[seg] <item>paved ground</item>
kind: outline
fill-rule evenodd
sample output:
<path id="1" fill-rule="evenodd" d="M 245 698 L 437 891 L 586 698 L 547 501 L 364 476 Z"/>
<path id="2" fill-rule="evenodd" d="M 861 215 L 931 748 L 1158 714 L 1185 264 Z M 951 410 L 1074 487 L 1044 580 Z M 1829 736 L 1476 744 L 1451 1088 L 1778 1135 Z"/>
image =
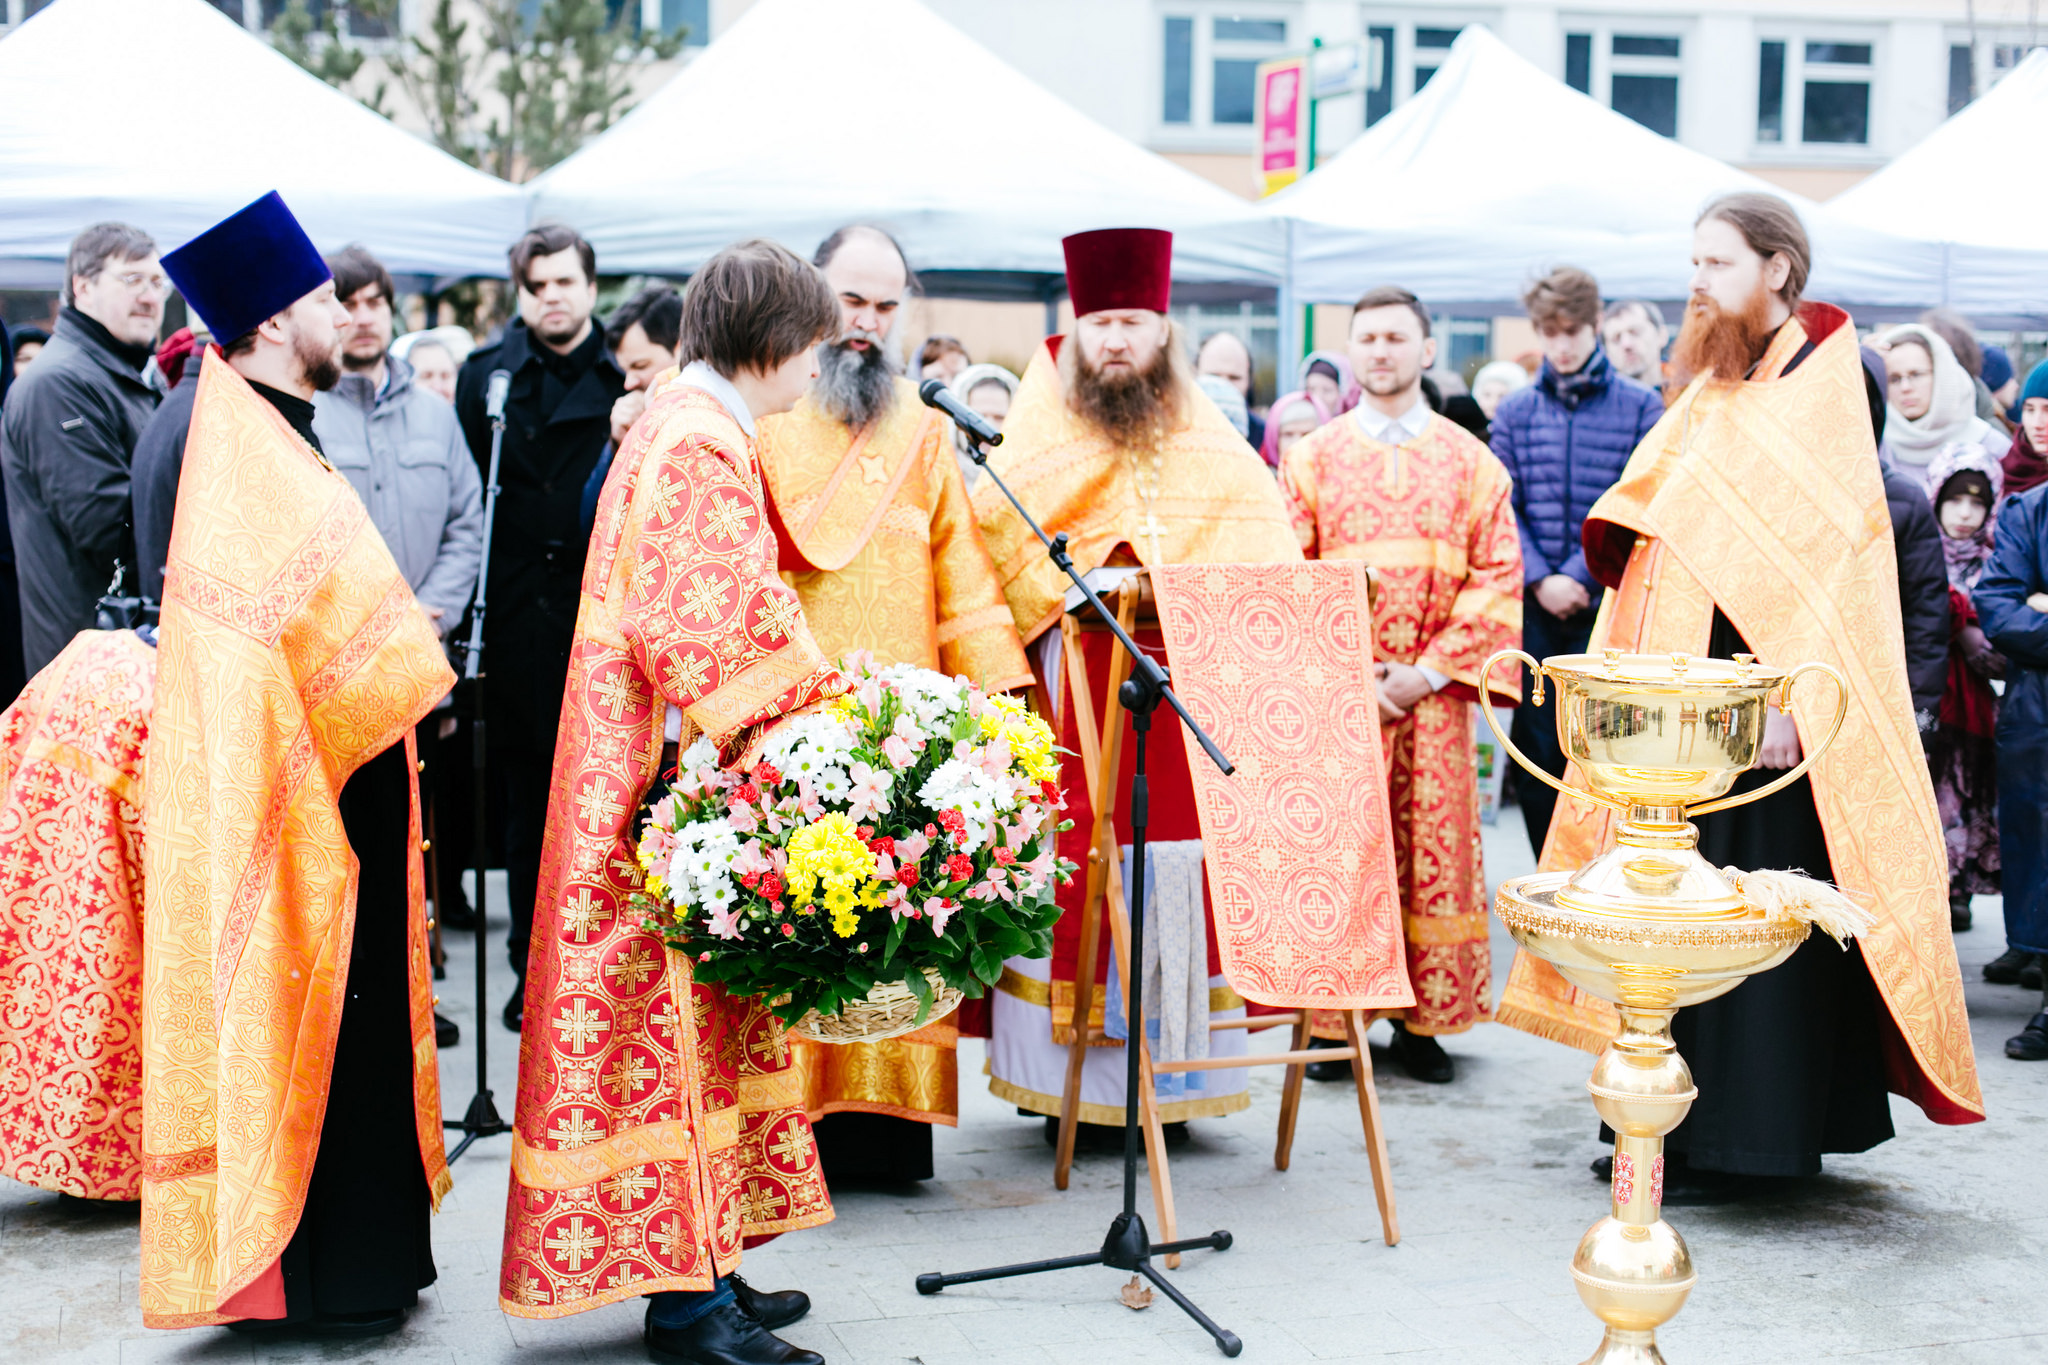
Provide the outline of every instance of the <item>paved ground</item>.
<path id="1" fill-rule="evenodd" d="M 1195 1141 L 1173 1155 L 1184 1226 L 1234 1230 L 1232 1251 L 1189 1255 L 1176 1282 L 1246 1342 L 1243 1360 L 1569 1365 L 1591 1353 L 1600 1334 L 1573 1292 L 1565 1264 L 1580 1232 L 1605 1210 L 1605 1192 L 1585 1170 L 1599 1149 L 1584 1085 L 1589 1058 L 1510 1030 L 1489 1025 L 1450 1043 L 1461 1073 L 1452 1087 L 1421 1087 L 1383 1065 L 1380 1078 L 1405 1240 L 1381 1246 L 1350 1088 L 1311 1085 L 1289 1174 L 1270 1167 L 1279 1068 L 1254 1071 L 1254 1107 L 1243 1115 L 1195 1124 Z M 1674 1210 L 1702 1274 L 1701 1287 L 1661 1340 L 1673 1365 L 1755 1365 L 1844 1357 L 1875 1365 L 2048 1362 L 2048 1299 L 2040 1292 L 2048 1242 L 2048 1067 L 2008 1063 L 2000 1047 L 2036 1006 L 2022 991 L 1982 985 L 1977 968 L 2002 947 L 1995 901 L 1979 901 L 1977 930 L 1959 937 L 1991 1121 L 1942 1130 L 1894 1099 L 1898 1138 L 1863 1157 L 1831 1158 L 1824 1177 L 1727 1210 Z M 755 1283 L 808 1288 L 817 1310 L 786 1335 L 840 1365 L 990 1365 L 1219 1359 L 1205 1336 L 1162 1299 L 1141 1313 L 1118 1305 L 1114 1273 L 1088 1269 L 917 1296 L 914 1275 L 1093 1250 L 1120 1198 L 1116 1160 L 1084 1157 L 1069 1192 L 1054 1192 L 1040 1131 L 977 1086 L 981 1050 L 963 1047 L 963 1123 L 938 1135 L 937 1179 L 919 1187 L 837 1190 L 838 1221 L 748 1256 Z M 0 1180 L 0 1360 L 45 1362 L 230 1361 L 583 1362 L 640 1360 L 637 1304 L 545 1324 L 506 1319 L 493 1304 L 508 1156 L 504 1138 L 483 1142 L 463 1159 L 434 1235 L 441 1278 L 403 1333 L 370 1346 L 256 1347 L 224 1331 L 145 1332 L 136 1303 L 134 1217 L 66 1214 L 51 1196 Z M 1525 871 L 1530 855 L 1513 813 L 1488 837 L 1491 873 Z M 447 1104 L 458 1113 L 470 1091 L 475 1056 L 467 1046 L 442 1053 Z M 468 954 L 457 951 L 442 993 L 472 1041 Z M 509 1114 L 514 1050 L 492 1022 L 493 1082 Z M 510 983 L 494 951 L 491 1017 Z M 1496 940 L 1497 976 L 1505 977 L 1506 942 Z"/>

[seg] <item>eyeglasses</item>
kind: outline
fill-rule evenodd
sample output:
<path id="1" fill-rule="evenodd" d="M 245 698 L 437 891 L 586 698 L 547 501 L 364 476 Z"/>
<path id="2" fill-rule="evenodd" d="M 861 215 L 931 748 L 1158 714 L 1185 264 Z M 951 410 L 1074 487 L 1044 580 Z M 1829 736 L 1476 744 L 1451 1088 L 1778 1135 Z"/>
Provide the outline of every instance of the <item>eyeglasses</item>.
<path id="1" fill-rule="evenodd" d="M 169 291 L 169 281 L 163 273 L 146 273 L 138 271 L 128 271 L 114 275 L 115 281 L 130 291 L 141 291 L 146 287 L 149 292 L 161 295 Z"/>

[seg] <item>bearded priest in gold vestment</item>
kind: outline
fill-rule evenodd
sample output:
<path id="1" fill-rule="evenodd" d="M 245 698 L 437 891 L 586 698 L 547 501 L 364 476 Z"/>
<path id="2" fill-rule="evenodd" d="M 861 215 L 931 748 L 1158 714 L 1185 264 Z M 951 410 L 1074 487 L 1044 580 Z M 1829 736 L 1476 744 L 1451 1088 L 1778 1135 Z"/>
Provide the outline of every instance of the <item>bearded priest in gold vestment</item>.
<path id="1" fill-rule="evenodd" d="M 1171 292 L 1171 234 L 1151 229 L 1113 229 L 1074 235 L 1063 242 L 1076 328 L 1041 347 L 1019 387 L 989 466 L 1051 534 L 1067 533 L 1077 570 L 1171 564 L 1299 562 L 1303 556 L 1267 466 L 1193 382 L 1177 332 L 1165 315 Z M 1200 831 L 1178 718 L 1162 707 L 1149 746 L 1151 867 L 1167 870 L 1148 893 L 1148 941 L 1188 950 L 1187 980 L 1208 982 L 1207 1013 L 1190 1006 L 1187 1032 L 1214 1056 L 1243 1055 L 1244 1030 L 1207 1031 L 1208 1019 L 1242 1015 L 1245 1004 L 1221 974 L 1200 859 Z M 1074 1018 L 1084 876 L 1059 891 L 1061 909 L 1051 961 L 1012 960 L 988 1003 L 992 1089 L 1004 1100 L 1049 1117 L 1059 1112 Z M 1078 753 L 1077 707 L 1066 683 L 1059 623 L 1069 582 L 993 481 L 983 479 L 974 496 L 982 531 L 1064 748 Z M 1165 1123 L 1231 1112 L 1247 1106 L 1245 1071 L 1232 1069 L 1160 1076 L 1157 1088 Z M 1122 1044 L 1091 1048 L 1083 1069 L 1078 1118 L 1085 1124 L 1122 1125 L 1125 1100 Z M 1059 854 L 1086 869 L 1095 820 L 1079 760 L 1069 756 L 1063 780 L 1073 827 L 1060 837 Z M 1096 709 L 1105 695 L 1110 636 L 1090 633 L 1085 650 Z M 1130 839 L 1124 793 L 1132 742 L 1127 728 L 1118 779 L 1117 844 Z M 1099 937 L 1096 983 L 1106 982 L 1110 934 Z M 1140 647 L 1163 650 L 1157 628 L 1136 633 Z M 1087 1024 L 1101 1025 L 1105 1001 L 1098 988 Z"/>
<path id="2" fill-rule="evenodd" d="M 819 377 L 790 413 L 762 418 L 758 448 L 785 579 L 798 591 L 807 621 L 827 657 L 836 660 L 863 649 L 885 664 L 902 663 L 962 676 L 990 691 L 1027 686 L 1031 680 L 1023 649 L 979 531 L 943 416 L 920 403 L 891 341 L 913 279 L 897 242 L 877 228 L 855 225 L 833 232 L 813 256 L 840 305 L 840 332 L 817 350 Z M 830 1046 L 794 1039 L 795 1063 L 828 1178 L 926 1179 L 932 1175 L 932 1124 L 957 1125 L 957 1023 L 950 1015 L 897 1040 Z"/>
<path id="3" fill-rule="evenodd" d="M 1363 391 L 1358 406 L 1292 445 L 1282 460 L 1279 479 L 1306 552 L 1319 559 L 1363 559 L 1379 576 L 1373 645 L 1410 977 L 1417 1003 L 1394 1017 L 1394 1054 L 1412 1078 L 1435 1084 L 1453 1080 L 1454 1065 L 1435 1038 L 1468 1030 L 1491 1015 L 1489 917 L 1480 843 L 1473 732 L 1480 669 L 1489 656 L 1520 641 L 1522 561 L 1507 472 L 1486 446 L 1429 408 L 1420 384 L 1436 353 L 1427 313 L 1410 291 L 1381 287 L 1364 294 L 1354 308 L 1348 354 Z M 1350 1074 L 1350 1062 L 1312 1064 L 1310 1076 L 1335 1080 Z M 1316 1038 L 1342 1044 L 1342 1022 L 1318 1017 Z M 1497 691 L 1491 701 L 1508 706 L 1516 697 Z"/>

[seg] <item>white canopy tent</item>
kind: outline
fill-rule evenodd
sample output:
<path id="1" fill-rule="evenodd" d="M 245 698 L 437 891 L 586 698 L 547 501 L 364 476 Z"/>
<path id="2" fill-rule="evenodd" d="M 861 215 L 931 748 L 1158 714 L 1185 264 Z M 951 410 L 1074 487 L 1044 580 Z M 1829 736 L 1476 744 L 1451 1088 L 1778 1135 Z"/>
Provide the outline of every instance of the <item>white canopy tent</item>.
<path id="1" fill-rule="evenodd" d="M 1994 315 L 2037 320 L 2048 314 L 2048 187 L 2025 172 L 2025 149 L 2035 132 L 2048 131 L 2048 50 L 2037 50 L 1993 88 L 1881 170 L 1830 202 L 1829 208 L 1849 221 L 1941 244 L 1942 288 L 1927 301 L 1946 303 L 1984 321 Z"/>
<path id="2" fill-rule="evenodd" d="M 0 44 L 0 285 L 55 287 L 72 237 L 94 221 L 121 220 L 142 227 L 167 251 L 269 190 L 277 189 L 323 252 L 360 241 L 396 273 L 437 276 L 504 273 L 506 249 L 527 223 L 522 190 L 468 167 L 307 73 L 202 0 L 55 0 Z"/>
<path id="3" fill-rule="evenodd" d="M 1296 302 L 1348 301 L 1372 283 L 1399 282 L 1436 306 L 1487 312 L 1512 306 L 1531 277 L 1558 264 L 1575 264 L 1594 272 L 1607 296 L 1674 300 L 1686 293 L 1693 217 L 1711 197 L 1734 190 L 1766 190 L 1797 205 L 1815 241 L 1816 267 L 1809 294 L 1849 304 L 1920 307 L 1935 300 L 1940 250 L 1844 223 L 1825 209 L 1641 126 L 1540 71 L 1483 27 L 1466 28 L 1427 87 L 1298 184 L 1263 202 L 1274 216 L 1291 220 L 1289 286 Z"/>
<path id="4" fill-rule="evenodd" d="M 760 0 L 726 33 L 618 125 L 533 182 L 534 217 L 571 223 L 591 239 L 607 272 L 685 273 L 734 239 L 765 234 L 805 254 L 834 228 L 851 221 L 873 221 L 894 231 L 932 292 L 1039 297 L 1062 277 L 1061 236 L 1082 230 L 1126 225 L 1164 227 L 1176 233 L 1176 280 L 1276 285 L 1282 229 L 1255 206 L 1118 136 L 1044 90 L 913 0 Z M 935 109 L 953 134 L 919 141 L 906 132 L 929 122 Z M 968 155 L 976 131 L 991 133 L 989 158 Z"/>

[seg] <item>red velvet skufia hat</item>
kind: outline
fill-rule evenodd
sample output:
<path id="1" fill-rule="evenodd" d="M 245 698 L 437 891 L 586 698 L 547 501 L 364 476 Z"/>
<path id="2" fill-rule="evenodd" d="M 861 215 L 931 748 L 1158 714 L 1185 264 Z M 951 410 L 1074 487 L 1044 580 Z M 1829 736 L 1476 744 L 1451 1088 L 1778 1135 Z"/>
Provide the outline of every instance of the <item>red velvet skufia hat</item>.
<path id="1" fill-rule="evenodd" d="M 1076 317 L 1107 310 L 1139 309 L 1162 313 L 1169 309 L 1171 292 L 1172 234 L 1164 230 L 1144 228 L 1114 228 L 1077 233 L 1063 239 L 1068 289 Z"/>

